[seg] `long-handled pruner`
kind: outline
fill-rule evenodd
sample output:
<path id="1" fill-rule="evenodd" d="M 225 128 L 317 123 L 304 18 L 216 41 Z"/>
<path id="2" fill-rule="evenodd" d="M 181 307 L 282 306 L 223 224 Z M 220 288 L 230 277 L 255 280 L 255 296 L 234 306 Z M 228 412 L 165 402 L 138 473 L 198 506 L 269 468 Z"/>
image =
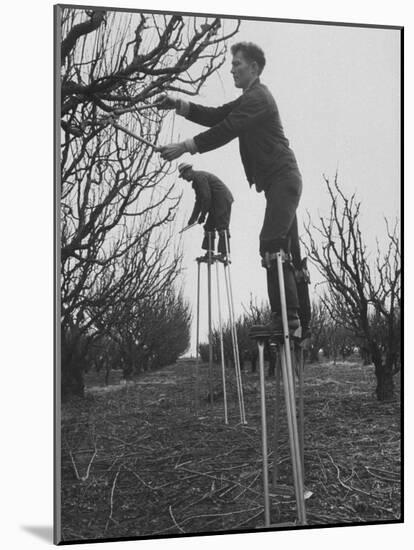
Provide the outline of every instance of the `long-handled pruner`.
<path id="1" fill-rule="evenodd" d="M 188 230 L 197 225 L 198 225 L 198 222 L 193 222 L 195 223 L 186 226 L 181 230 L 179 231 L 179 235 L 180 234 Z"/>
<path id="2" fill-rule="evenodd" d="M 121 125 L 116 122 L 116 119 L 121 115 L 128 112 L 135 111 L 135 112 L 140 111 L 147 109 L 155 107 L 162 102 L 160 101 L 139 107 L 120 109 L 115 109 L 112 114 L 108 117 L 108 122 L 114 127 L 122 131 L 128 135 L 139 141 L 152 148 L 156 151 L 159 151 L 159 147 Z"/>
<path id="3" fill-rule="evenodd" d="M 150 104 L 146 104 L 142 106 L 136 107 L 136 106 L 125 108 L 118 108 L 113 110 L 112 113 L 115 116 L 119 116 L 126 113 L 131 112 L 137 112 L 156 107 L 163 102 L 161 100 Z"/>
<path id="4" fill-rule="evenodd" d="M 156 107 L 163 102 L 162 101 L 158 101 L 151 104 L 147 104 L 137 107 L 137 106 L 122 108 L 115 108 L 111 111 L 107 112 L 99 119 L 98 118 L 97 124 L 107 124 L 119 118 L 121 115 L 132 112 L 138 112 Z M 87 122 L 84 124 L 89 125 L 92 123 Z"/>
<path id="5" fill-rule="evenodd" d="M 144 144 L 150 147 L 156 151 L 159 151 L 159 147 L 121 125 L 116 122 L 119 116 L 126 113 L 133 111 L 141 111 L 147 109 L 156 107 L 160 102 L 160 101 L 139 107 L 128 108 L 122 109 L 114 109 L 114 111 L 104 116 L 98 121 L 98 125 L 105 126 L 109 124 Z M 87 122 L 81 125 L 82 129 L 87 125 L 92 125 Z"/>
<path id="6" fill-rule="evenodd" d="M 126 128 L 117 123 L 112 119 L 113 120 L 109 120 L 109 123 L 114 127 L 130 136 L 139 141 L 150 147 L 156 151 L 157 151 L 161 150 L 159 149 L 161 148 L 138 135 Z"/>

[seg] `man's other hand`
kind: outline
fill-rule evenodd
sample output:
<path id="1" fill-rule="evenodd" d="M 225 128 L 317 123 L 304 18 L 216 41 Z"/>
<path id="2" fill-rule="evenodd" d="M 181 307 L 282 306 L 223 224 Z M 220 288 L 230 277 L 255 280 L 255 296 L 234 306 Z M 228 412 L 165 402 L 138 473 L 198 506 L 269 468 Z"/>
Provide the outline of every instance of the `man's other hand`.
<path id="1" fill-rule="evenodd" d="M 187 148 L 185 142 L 181 142 L 177 143 L 174 143 L 159 147 L 159 151 L 163 159 L 168 161 L 172 161 L 178 158 L 182 155 L 187 152 Z"/>
<path id="2" fill-rule="evenodd" d="M 167 110 L 174 109 L 176 108 L 177 100 L 171 96 L 167 95 L 161 95 L 157 100 L 157 108 L 160 110 Z"/>

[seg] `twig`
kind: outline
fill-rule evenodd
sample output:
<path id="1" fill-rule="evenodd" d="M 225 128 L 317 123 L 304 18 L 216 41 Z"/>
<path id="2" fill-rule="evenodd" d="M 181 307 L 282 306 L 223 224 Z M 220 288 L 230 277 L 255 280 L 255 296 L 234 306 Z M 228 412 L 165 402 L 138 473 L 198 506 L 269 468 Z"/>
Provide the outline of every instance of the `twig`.
<path id="1" fill-rule="evenodd" d="M 328 480 L 328 479 L 325 467 L 320 456 L 319 452 L 317 452 L 317 456 L 319 461 L 321 465 L 321 466 L 325 481 L 325 484 Z"/>
<path id="2" fill-rule="evenodd" d="M 114 479 L 111 490 L 110 505 L 110 514 L 108 520 L 108 521 L 111 520 L 113 521 L 113 500 L 116 483 L 122 467 L 122 463 L 119 467 Z"/>
<path id="3" fill-rule="evenodd" d="M 89 463 L 87 467 L 86 472 L 84 476 L 80 476 L 77 467 L 71 450 L 69 448 L 69 454 L 74 469 L 75 475 L 78 481 L 82 481 L 82 482 L 86 481 L 89 477 L 91 467 L 94 460 L 97 454 L 97 448 L 95 443 L 95 450 Z"/>
<path id="4" fill-rule="evenodd" d="M 157 490 L 157 488 L 155 487 L 153 487 L 143 480 L 138 474 L 128 467 L 124 466 L 124 468 L 128 471 L 135 477 L 146 487 L 152 490 Z"/>
<path id="5" fill-rule="evenodd" d="M 235 501 L 239 499 L 247 490 L 251 490 L 251 486 L 256 482 L 258 478 L 261 474 L 261 472 L 257 473 L 251 482 L 237 495 L 234 498 Z"/>
<path id="6" fill-rule="evenodd" d="M 383 470 L 375 468 L 371 468 L 367 466 L 365 466 L 366 471 L 371 475 L 374 477 L 384 481 L 387 481 L 395 483 L 401 483 L 401 479 L 396 477 L 388 477 L 386 476 L 391 476 L 398 475 L 393 472 L 387 472 Z M 372 470 L 374 470 L 382 474 L 386 474 L 383 476 L 379 475 Z"/>
<path id="7" fill-rule="evenodd" d="M 257 513 L 245 520 L 244 520 L 240 523 L 239 523 L 232 527 L 233 530 L 237 529 L 253 520 L 262 514 L 263 510 L 263 507 L 261 507 L 261 509 Z"/>
<path id="8" fill-rule="evenodd" d="M 230 516 L 236 514 L 240 514 L 257 510 L 262 510 L 264 506 L 257 506 L 259 507 L 241 510 L 237 510 L 229 512 L 222 513 L 206 514 L 197 515 L 186 518 L 181 522 L 182 524 L 195 519 L 214 517 L 221 517 Z"/>
<path id="9" fill-rule="evenodd" d="M 362 490 L 346 484 L 341 480 L 339 467 L 337 465 L 333 460 L 330 454 L 328 453 L 327 453 L 329 458 L 334 466 L 337 472 L 337 478 L 342 487 L 343 487 L 349 491 L 357 492 L 365 495 L 375 499 L 377 498 L 376 496 L 372 494 Z"/>
<path id="10" fill-rule="evenodd" d="M 81 480 L 80 479 L 76 465 L 72 454 L 71 450 L 69 450 L 69 455 L 71 459 L 75 474 L 77 480 Z"/>
<path id="11" fill-rule="evenodd" d="M 86 471 L 86 475 L 81 478 L 82 481 L 86 481 L 88 479 L 90 472 L 91 467 L 94 460 L 97 455 L 98 450 L 97 452 L 96 442 L 95 445 L 95 451 L 89 463 Z"/>
<path id="12" fill-rule="evenodd" d="M 240 449 L 244 449 L 246 445 L 237 445 L 237 446 L 223 453 L 217 454 L 214 455 L 214 460 L 225 457 Z M 195 460 L 193 458 L 183 463 L 179 464 L 176 465 L 175 468 L 178 468 Z M 205 458 L 198 461 L 198 465 L 213 459 L 210 457 L 206 458 Z"/>
<path id="13" fill-rule="evenodd" d="M 220 498 L 224 497 L 226 494 L 232 491 L 237 488 L 237 485 L 233 483 L 221 493 L 219 495 Z M 218 490 L 222 490 L 222 488 L 221 488 Z"/>
<path id="14" fill-rule="evenodd" d="M 110 513 L 105 526 L 104 530 L 104 534 L 105 534 L 108 528 L 111 521 L 117 524 L 119 524 L 120 523 L 113 519 L 113 500 L 115 488 L 118 476 L 119 476 L 122 465 L 123 464 L 121 464 L 115 476 L 112 486 L 111 490 L 110 503 Z"/>
<path id="15" fill-rule="evenodd" d="M 181 533 L 186 533 L 178 524 L 175 519 L 172 511 L 172 507 L 170 504 L 169 508 L 169 512 L 172 519 L 174 523 L 174 524 L 178 529 Z"/>
<path id="16" fill-rule="evenodd" d="M 189 508 L 195 508 L 195 506 L 199 504 L 199 503 L 212 496 L 210 492 L 207 492 L 198 499 L 189 503 L 188 505 L 181 509 L 181 514 Z M 216 491 L 218 491 L 222 488 L 220 488 Z"/>
<path id="17" fill-rule="evenodd" d="M 212 479 L 218 480 L 221 481 L 215 476 L 213 476 L 207 473 L 200 472 L 186 468 L 181 468 L 184 470 L 190 473 L 197 474 L 197 475 L 206 477 Z M 237 485 L 243 489 L 246 487 L 239 482 L 231 481 L 224 479 L 225 482 L 232 483 L 234 487 L 235 486 Z M 257 495 L 261 495 L 262 494 L 252 488 L 248 489 Z"/>
<path id="18" fill-rule="evenodd" d="M 250 466 L 251 465 L 247 463 L 243 463 L 235 466 L 228 467 L 224 467 L 217 469 L 209 470 L 212 472 L 218 472 L 229 471 L 241 468 L 246 468 Z"/>
<path id="19" fill-rule="evenodd" d="M 178 466 L 179 468 L 179 462 L 181 459 L 184 453 L 184 452 L 185 451 L 181 452 L 177 458 L 177 460 L 175 464 L 174 468 L 175 470 Z"/>

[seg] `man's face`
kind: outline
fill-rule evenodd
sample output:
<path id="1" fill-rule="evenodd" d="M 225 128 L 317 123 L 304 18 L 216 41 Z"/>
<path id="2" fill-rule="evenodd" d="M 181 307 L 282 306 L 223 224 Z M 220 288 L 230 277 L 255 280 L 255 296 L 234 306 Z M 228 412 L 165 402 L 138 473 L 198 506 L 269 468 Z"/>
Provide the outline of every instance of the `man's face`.
<path id="1" fill-rule="evenodd" d="M 192 171 L 191 169 L 188 169 L 184 171 L 182 175 L 182 178 L 187 181 L 191 181 Z"/>
<path id="2" fill-rule="evenodd" d="M 245 59 L 241 51 L 235 53 L 232 59 L 232 65 L 231 74 L 233 75 L 235 87 L 239 88 L 246 89 L 251 82 L 258 76 L 258 68 L 256 62 L 251 62 Z"/>

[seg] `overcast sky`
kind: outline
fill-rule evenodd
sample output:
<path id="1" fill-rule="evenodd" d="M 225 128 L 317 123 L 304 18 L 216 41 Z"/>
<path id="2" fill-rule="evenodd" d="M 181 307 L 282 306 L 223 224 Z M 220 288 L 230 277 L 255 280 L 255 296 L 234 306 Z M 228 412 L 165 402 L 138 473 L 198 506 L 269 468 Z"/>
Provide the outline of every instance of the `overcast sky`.
<path id="1" fill-rule="evenodd" d="M 296 155 L 303 178 L 304 189 L 298 212 L 300 228 L 308 211 L 313 219 L 328 212 L 329 204 L 323 181 L 323 173 L 332 179 L 338 170 L 340 187 L 349 195 L 356 191 L 358 199 L 362 201 L 361 224 L 367 245 L 374 251 L 376 238 L 383 239 L 385 227 L 383 217 L 394 220 L 400 216 L 400 38 L 399 30 L 348 27 L 280 22 L 244 21 L 239 32 L 231 43 L 245 40 L 255 42 L 263 48 L 267 61 L 261 80 L 269 87 L 277 102 L 286 134 Z M 247 304 L 251 293 L 260 300 L 266 299 L 265 271 L 260 266 L 258 239 L 264 213 L 264 196 L 249 188 L 242 167 L 238 151 L 238 140 L 219 149 L 202 155 L 187 155 L 178 160 L 192 162 L 195 168 L 213 172 L 229 186 L 235 198 L 231 223 L 232 271 L 235 304 L 238 313 L 242 311 L 241 303 Z M 219 105 L 235 98 L 241 92 L 234 87 L 230 72 L 230 53 L 225 64 L 207 83 L 196 101 L 206 105 Z M 184 233 L 185 295 L 195 305 L 196 287 L 196 258 L 199 254 L 203 231 L 201 226 Z M 181 140 L 195 135 L 204 129 L 177 116 L 175 120 L 175 133 Z M 180 224 L 184 226 L 192 209 L 194 196 L 190 183 L 179 180 L 187 188 L 180 209 Z M 311 268 L 313 283 L 319 280 L 316 271 Z M 206 339 L 206 324 L 202 321 L 202 339 Z M 202 319 L 206 319 L 205 301 L 202 305 Z M 193 329 L 192 350 L 195 351 Z M 202 289 L 206 293 L 206 280 Z"/>

